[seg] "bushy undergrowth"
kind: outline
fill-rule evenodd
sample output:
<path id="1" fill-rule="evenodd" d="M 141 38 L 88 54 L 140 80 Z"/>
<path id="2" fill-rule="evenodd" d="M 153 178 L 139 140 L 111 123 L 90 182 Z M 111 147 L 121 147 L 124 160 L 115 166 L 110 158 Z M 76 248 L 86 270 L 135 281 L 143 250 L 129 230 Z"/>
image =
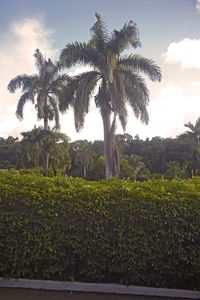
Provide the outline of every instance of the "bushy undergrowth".
<path id="1" fill-rule="evenodd" d="M 185 288 L 200 288 L 200 179 L 168 181 L 164 180 L 156 180 L 149 182 L 141 183 L 114 180 L 98 182 L 89 182 L 82 179 L 47 178 L 30 175 L 22 175 L 2 173 L 0 177 L 0 276 L 8 278 L 24 278 L 85 281 L 90 282 L 113 282 L 140 285 Z"/>

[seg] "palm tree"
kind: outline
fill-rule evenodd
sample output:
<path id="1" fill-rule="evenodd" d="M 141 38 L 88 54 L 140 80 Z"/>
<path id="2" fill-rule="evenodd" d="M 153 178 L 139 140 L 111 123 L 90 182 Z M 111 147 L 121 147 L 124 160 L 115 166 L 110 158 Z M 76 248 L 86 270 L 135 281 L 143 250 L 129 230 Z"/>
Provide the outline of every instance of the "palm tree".
<path id="1" fill-rule="evenodd" d="M 30 131 L 20 133 L 23 137 L 22 143 L 26 153 L 26 157 L 28 157 L 29 162 L 34 163 L 36 166 L 39 173 L 40 161 L 45 161 L 45 157 L 46 157 L 48 153 L 48 161 L 49 159 L 54 170 L 54 173 L 56 173 L 56 167 L 61 167 L 61 162 L 65 166 L 69 164 L 68 145 L 69 138 L 64 134 L 57 131 L 45 130 L 41 127 L 35 128 Z M 46 171 L 44 163 L 44 174 Z M 49 165 L 49 160 L 47 164 Z M 63 161 L 66 160 L 66 162 Z"/>
<path id="2" fill-rule="evenodd" d="M 37 169 L 38 174 L 39 174 L 40 162 L 40 158 L 42 150 L 42 146 L 43 132 L 44 130 L 40 127 L 36 128 L 36 126 L 33 127 L 35 128 L 30 131 L 22 132 L 21 134 L 23 138 L 21 143 L 23 148 L 26 149 L 25 154 L 29 161 L 31 160 L 34 161 Z"/>
<path id="3" fill-rule="evenodd" d="M 80 165 L 82 169 L 83 177 L 86 178 L 87 176 L 87 172 L 89 168 L 92 164 L 94 162 L 94 158 L 95 154 L 91 147 L 91 143 L 86 140 L 82 141 L 80 141 L 79 146 L 80 147 L 76 148 L 75 159 L 75 164 Z"/>
<path id="4" fill-rule="evenodd" d="M 19 75 L 10 81 L 8 86 L 8 90 L 13 93 L 20 87 L 22 91 L 22 94 L 18 102 L 16 113 L 17 116 L 20 120 L 23 119 L 23 113 L 24 105 L 29 101 L 35 104 L 38 120 L 43 120 L 44 124 L 44 130 L 48 130 L 49 126 L 48 124 L 49 120 L 55 120 L 55 128 L 59 129 L 60 126 L 59 121 L 59 117 L 58 98 L 61 97 L 61 93 L 63 84 L 67 81 L 68 77 L 64 74 L 60 75 L 59 73 L 60 69 L 59 63 L 53 63 L 50 58 L 47 61 L 38 48 L 34 53 L 35 63 L 39 74 L 29 75 L 25 74 Z M 45 159 L 45 173 L 48 174 L 48 162 L 49 160 L 47 152 Z"/>
<path id="5" fill-rule="evenodd" d="M 193 137 L 196 143 L 198 149 L 199 149 L 200 143 L 200 116 L 196 121 L 194 125 L 190 122 L 189 122 L 183 125 L 189 129 L 186 133 L 187 134 Z"/>
<path id="6" fill-rule="evenodd" d="M 149 170 L 146 166 L 144 162 L 143 162 L 141 157 L 137 155 L 131 155 L 129 159 L 129 163 L 133 169 L 132 179 L 133 178 L 134 180 L 141 179 L 139 180 L 144 180 L 148 179 L 150 175 L 150 171 Z"/>
<path id="7" fill-rule="evenodd" d="M 70 164 L 70 160 L 69 155 L 68 148 L 69 137 L 63 133 L 53 130 L 47 130 L 49 131 L 44 131 L 44 133 L 42 143 L 43 151 L 49 154 L 49 159 L 51 167 L 52 166 L 54 173 L 55 177 L 57 174 L 57 170 L 59 169 L 63 171 L 65 173 Z"/>
<path id="8" fill-rule="evenodd" d="M 65 89 L 65 95 L 62 99 L 60 106 L 62 112 L 68 107 L 68 102 L 72 103 L 75 117 L 75 126 L 77 131 L 83 127 L 85 114 L 88 113 L 90 100 L 95 93 L 94 99 L 97 107 L 100 110 L 103 122 L 104 134 L 104 152 L 105 160 L 106 178 L 110 178 L 119 174 L 119 162 L 117 150 L 114 141 L 114 137 L 116 125 L 116 118 L 118 117 L 124 130 L 125 130 L 127 118 L 127 103 L 131 106 L 136 117 L 140 119 L 142 122 L 147 123 L 148 119 L 147 105 L 149 101 L 149 92 L 145 82 L 139 73 L 141 72 L 148 76 L 152 81 L 161 81 L 161 73 L 160 69 L 152 60 L 144 58 L 136 54 L 132 54 L 121 57 L 122 52 L 130 45 L 134 48 L 140 47 L 139 34 L 136 24 L 131 20 L 123 26 L 121 30 L 114 30 L 111 35 L 108 34 L 106 26 L 101 16 L 96 13 L 96 21 L 90 30 L 91 37 L 88 43 L 81 43 L 77 42 L 67 45 L 61 52 L 60 60 L 62 67 L 70 67 L 79 63 L 92 67 L 91 71 L 85 72 L 73 78 Z"/>
<path id="9" fill-rule="evenodd" d="M 121 164 L 120 173 L 120 177 L 123 178 L 127 178 L 131 179 L 135 181 L 138 180 L 142 181 L 147 180 L 150 176 L 150 172 L 143 161 L 142 162 L 142 157 L 141 157 L 137 155 L 131 155 L 130 157 L 126 157 L 121 159 L 120 164 Z"/>

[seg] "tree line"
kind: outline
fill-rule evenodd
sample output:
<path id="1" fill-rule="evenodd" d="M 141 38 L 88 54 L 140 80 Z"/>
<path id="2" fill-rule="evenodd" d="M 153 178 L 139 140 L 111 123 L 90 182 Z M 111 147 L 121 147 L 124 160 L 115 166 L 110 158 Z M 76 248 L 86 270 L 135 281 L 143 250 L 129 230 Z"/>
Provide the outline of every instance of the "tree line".
<path id="1" fill-rule="evenodd" d="M 55 170 L 58 163 L 54 157 L 55 151 L 60 151 L 58 156 L 67 155 L 64 150 L 60 150 L 62 144 L 61 142 L 59 150 L 50 145 L 48 141 L 54 139 L 55 133 L 59 131 L 60 126 L 59 117 L 60 112 L 64 113 L 71 107 L 74 112 L 74 117 L 76 130 L 79 131 L 84 125 L 85 116 L 89 111 L 90 102 L 94 100 L 102 118 L 104 133 L 103 152 L 103 157 L 101 163 L 105 165 L 105 178 L 120 177 L 120 171 L 120 154 L 115 137 L 117 121 L 118 119 L 125 131 L 128 114 L 127 105 L 131 106 L 135 117 L 147 124 L 149 118 L 147 108 L 149 100 L 149 91 L 142 75 L 146 75 L 152 81 L 161 81 L 161 69 L 150 59 L 145 58 L 140 55 L 133 53 L 125 55 L 124 52 L 129 46 L 135 49 L 141 46 L 138 27 L 132 20 L 127 23 L 119 30 L 113 30 L 110 34 L 101 15 L 96 13 L 96 21 L 89 31 L 91 35 L 88 42 L 76 42 L 67 44 L 61 52 L 59 61 L 54 63 L 51 59 L 46 59 L 38 48 L 34 54 L 35 64 L 37 68 L 38 74 L 29 75 L 25 74 L 19 75 L 12 79 L 8 85 L 8 89 L 12 94 L 19 88 L 22 93 L 17 106 L 16 114 L 19 119 L 23 119 L 23 111 L 25 104 L 29 101 L 34 104 L 37 114 L 38 120 L 43 120 L 43 129 L 40 129 L 43 139 L 40 146 L 36 143 L 36 159 L 38 167 L 42 160 L 45 175 L 49 175 L 49 168 L 50 164 Z M 70 67 L 75 66 L 80 63 L 90 67 L 90 71 L 84 72 L 76 76 L 70 76 L 66 73 Z M 87 163 L 83 164 L 83 176 L 87 177 L 87 165 L 91 164 L 89 157 Z M 75 160 L 71 159 L 72 166 L 83 160 L 81 153 Z M 87 143 L 81 143 L 80 148 L 87 153 L 88 149 Z M 50 131 L 49 122 L 55 120 L 55 127 Z M 136 158 L 132 157 L 128 163 L 134 165 Z M 25 133 L 22 143 L 29 138 Z M 40 151 L 42 151 L 42 159 L 41 158 Z M 125 157 L 124 164 L 127 163 Z M 65 157 L 67 165 L 67 158 Z"/>
<path id="2" fill-rule="evenodd" d="M 66 176 L 81 177 L 92 180 L 100 180 L 105 178 L 105 168 L 104 145 L 103 141 L 99 140 L 91 142 L 86 140 L 79 140 L 71 142 L 65 134 L 55 131 L 46 131 L 42 128 L 34 128 L 33 130 L 22 133 L 22 139 L 20 140 L 11 136 L 5 139 L 0 137 L 0 169 L 5 169 L 28 170 L 33 171 L 39 174 L 44 173 L 43 169 L 45 158 L 45 150 L 48 154 L 49 158 L 49 175 L 55 176 L 59 175 Z M 137 134 L 134 138 L 129 134 L 119 134 L 115 135 L 115 143 L 117 147 L 119 155 L 119 178 L 123 178 L 143 181 L 152 178 L 189 178 L 200 173 L 199 139 L 200 135 L 200 117 L 195 124 L 189 123 L 185 125 L 189 130 L 175 138 L 168 138 L 154 137 L 151 139 L 141 140 Z"/>

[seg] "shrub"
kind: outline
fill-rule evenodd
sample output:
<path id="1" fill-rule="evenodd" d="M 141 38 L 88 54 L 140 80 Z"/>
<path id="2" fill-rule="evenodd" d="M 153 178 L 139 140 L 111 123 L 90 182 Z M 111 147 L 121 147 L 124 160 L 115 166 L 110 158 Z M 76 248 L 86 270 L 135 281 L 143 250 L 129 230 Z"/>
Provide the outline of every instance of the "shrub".
<path id="1" fill-rule="evenodd" d="M 155 180 L 148 182 L 134 182 L 113 180 L 98 182 L 91 182 L 76 178 L 47 178 L 34 175 L 25 175 L 1 173 L 0 178 L 0 277 L 63 280 L 72 280 L 91 282 L 114 282 L 138 285 L 183 288 L 199 288 L 200 284 L 200 178 L 195 178 L 188 180 Z"/>

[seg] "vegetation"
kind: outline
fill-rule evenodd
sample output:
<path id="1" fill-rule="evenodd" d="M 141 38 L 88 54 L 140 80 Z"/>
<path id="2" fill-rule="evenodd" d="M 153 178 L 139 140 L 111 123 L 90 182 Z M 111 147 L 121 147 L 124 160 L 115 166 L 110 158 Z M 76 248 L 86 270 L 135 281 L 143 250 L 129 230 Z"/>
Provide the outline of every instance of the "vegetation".
<path id="1" fill-rule="evenodd" d="M 200 284 L 200 238 L 200 179 L 167 181 L 163 180 L 140 183 L 131 181 L 117 180 L 99 182 L 89 182 L 82 179 L 66 179 L 2 173 L 0 179 L 0 277 L 85 281 L 90 282 L 113 282 L 151 286 L 183 288 L 199 288 Z"/>
<path id="2" fill-rule="evenodd" d="M 103 141 L 88 142 L 87 140 L 81 140 L 70 143 L 69 138 L 59 132 L 45 131 L 41 128 L 35 128 L 31 131 L 22 133 L 23 137 L 21 141 L 12 137 L 6 139 L 0 138 L 0 169 L 14 169 L 18 170 L 29 169 L 35 169 L 35 172 L 41 173 L 43 166 L 43 153 L 45 148 L 49 155 L 49 163 L 52 170 L 49 175 L 56 175 L 60 174 L 68 176 L 83 177 L 90 180 L 98 180 L 106 178 L 104 169 L 105 161 L 103 154 Z M 200 171 L 200 162 L 197 150 L 195 136 L 185 134 L 173 139 L 171 138 L 164 139 L 159 137 L 155 137 L 151 139 L 141 140 L 137 135 L 134 139 L 130 134 L 115 135 L 115 141 L 119 152 L 120 170 L 119 177 L 142 181 L 147 180 L 153 177 L 158 178 L 164 177 L 169 179 L 178 178 L 190 178 L 194 175 L 199 175 Z"/>

